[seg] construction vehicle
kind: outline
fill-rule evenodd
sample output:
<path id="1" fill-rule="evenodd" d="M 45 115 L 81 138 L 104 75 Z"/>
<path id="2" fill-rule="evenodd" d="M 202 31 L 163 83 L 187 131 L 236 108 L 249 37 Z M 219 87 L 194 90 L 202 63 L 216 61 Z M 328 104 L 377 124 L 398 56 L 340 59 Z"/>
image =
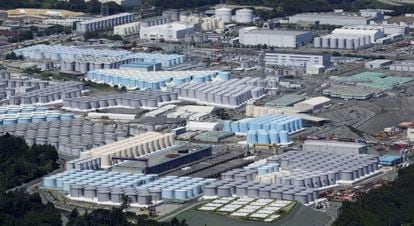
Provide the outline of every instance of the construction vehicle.
<path id="1" fill-rule="evenodd" d="M 278 154 L 278 150 L 280 146 L 281 145 L 275 144 L 253 144 L 253 153 L 252 153 L 253 155 L 257 153 L 256 147 L 268 147 L 269 149 L 271 148 L 273 150 L 273 154 L 276 155 Z"/>

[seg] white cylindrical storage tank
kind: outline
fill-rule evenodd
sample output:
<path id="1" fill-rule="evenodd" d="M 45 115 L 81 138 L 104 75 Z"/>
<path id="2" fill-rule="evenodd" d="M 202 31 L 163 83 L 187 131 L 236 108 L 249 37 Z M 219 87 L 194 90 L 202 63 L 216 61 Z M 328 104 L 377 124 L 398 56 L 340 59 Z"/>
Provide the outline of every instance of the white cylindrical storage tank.
<path id="1" fill-rule="evenodd" d="M 353 38 L 347 38 L 346 40 L 346 44 L 345 48 L 348 49 L 353 49 L 354 47 Z"/>
<path id="2" fill-rule="evenodd" d="M 340 49 L 344 49 L 345 47 L 345 39 L 343 38 L 338 38 L 338 48 Z"/>
<path id="3" fill-rule="evenodd" d="M 220 19 L 226 23 L 230 23 L 232 20 L 232 10 L 227 8 L 220 8 L 215 10 L 215 17 L 219 19 Z"/>
<path id="4" fill-rule="evenodd" d="M 353 41 L 354 49 L 359 49 L 360 47 L 360 42 L 359 38 L 354 38 Z"/>
<path id="5" fill-rule="evenodd" d="M 329 41 L 330 41 L 329 37 L 322 37 L 322 48 L 329 48 Z"/>
<path id="6" fill-rule="evenodd" d="M 239 23 L 249 23 L 253 22 L 253 10 L 249 9 L 241 9 L 236 11 L 236 22 Z"/>
<path id="7" fill-rule="evenodd" d="M 360 46 L 361 48 L 365 46 L 365 39 L 362 35 L 361 37 L 359 37 Z"/>
<path id="8" fill-rule="evenodd" d="M 321 48 L 321 37 L 315 37 L 314 40 L 314 47 L 317 48 Z"/>
<path id="9" fill-rule="evenodd" d="M 332 49 L 336 49 L 338 46 L 338 39 L 335 37 L 331 37 L 330 40 L 330 48 Z"/>

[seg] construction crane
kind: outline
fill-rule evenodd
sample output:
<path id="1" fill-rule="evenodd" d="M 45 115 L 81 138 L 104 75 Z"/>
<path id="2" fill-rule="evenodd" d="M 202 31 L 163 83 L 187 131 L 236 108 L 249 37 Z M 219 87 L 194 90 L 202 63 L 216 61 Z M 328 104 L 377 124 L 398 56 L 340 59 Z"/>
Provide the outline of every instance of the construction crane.
<path id="1" fill-rule="evenodd" d="M 278 150 L 280 146 L 281 145 L 275 144 L 253 144 L 253 154 L 256 154 L 257 153 L 256 148 L 257 147 L 268 147 L 270 150 L 270 147 L 273 151 L 273 154 L 276 155 L 278 154 Z"/>

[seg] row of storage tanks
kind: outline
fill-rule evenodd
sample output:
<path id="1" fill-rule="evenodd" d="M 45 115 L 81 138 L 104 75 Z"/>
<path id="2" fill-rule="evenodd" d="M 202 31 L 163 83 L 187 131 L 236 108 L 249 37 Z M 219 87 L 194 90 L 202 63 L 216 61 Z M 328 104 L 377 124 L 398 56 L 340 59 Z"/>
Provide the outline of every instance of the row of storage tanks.
<path id="1" fill-rule="evenodd" d="M 79 97 L 82 95 L 82 91 L 84 86 L 82 82 L 63 82 L 65 83 L 60 83 L 56 85 L 46 87 L 42 89 L 38 89 L 31 92 L 26 93 L 17 95 L 9 98 L 9 103 L 12 105 L 26 104 L 47 103 L 61 100 L 66 98 L 70 98 Z"/>
<path id="2" fill-rule="evenodd" d="M 76 30 L 79 32 L 85 32 L 98 31 L 107 30 L 112 28 L 115 26 L 123 24 L 132 22 L 134 17 L 135 16 L 131 13 L 119 13 L 121 14 L 116 14 L 108 16 L 95 18 L 93 19 L 86 20 L 79 22 L 77 22 L 76 26 Z"/>
<path id="3" fill-rule="evenodd" d="M 74 114 L 72 113 L 62 113 L 58 111 L 47 111 L 43 112 L 37 112 L 23 113 L 19 113 L 1 114 L 0 117 L 0 125 L 13 125 L 26 123 L 37 122 L 43 122 L 58 121 L 62 120 L 62 121 L 75 119 L 74 118 Z"/>
<path id="4" fill-rule="evenodd" d="M 249 9 L 242 9 L 236 10 L 235 15 L 235 17 L 232 16 L 232 9 L 228 8 L 217 8 L 215 11 L 215 17 L 221 20 L 226 23 L 231 23 L 233 20 L 238 23 L 252 23 L 253 21 L 254 16 L 253 15 L 253 10 Z"/>
<path id="5" fill-rule="evenodd" d="M 317 189 L 304 187 L 305 186 L 262 183 L 256 180 L 265 168 L 267 173 L 278 172 L 280 169 L 278 164 L 267 164 L 256 168 L 240 168 L 229 171 L 221 175 L 221 180 L 212 183 L 204 187 L 204 195 L 206 198 L 219 197 L 229 197 L 233 196 L 265 199 L 295 200 L 305 204 L 312 202 L 318 198 L 319 198 L 319 192 Z"/>
<path id="6" fill-rule="evenodd" d="M 362 35 L 346 36 L 329 35 L 327 36 L 319 37 L 315 37 L 314 40 L 314 47 L 317 48 L 321 48 L 342 49 L 356 49 L 365 48 L 372 45 L 371 41 L 371 37 L 370 35 L 360 36 Z"/>
<path id="7" fill-rule="evenodd" d="M 233 121 L 227 120 L 224 121 L 224 131 L 229 132 L 238 133 L 242 133 L 246 134 L 246 138 L 247 144 L 284 144 L 289 143 L 289 134 L 297 132 L 303 129 L 303 119 L 298 117 L 294 117 L 288 116 L 281 114 L 275 114 L 273 115 L 266 115 L 254 118 L 248 118 L 237 121 Z"/>
<path id="8" fill-rule="evenodd" d="M 305 151 L 301 152 L 294 151 L 294 152 L 287 154 L 283 153 L 278 156 L 272 157 L 267 162 L 280 164 L 281 168 L 289 170 L 296 169 L 300 169 L 298 176 L 303 178 L 305 174 L 310 177 L 313 175 L 326 178 L 323 181 L 327 178 L 344 181 L 352 181 L 363 178 L 377 172 L 379 168 L 379 156 L 371 155 L 334 154 L 330 153 Z"/>
<path id="9" fill-rule="evenodd" d="M 144 89 L 159 90 L 163 87 L 165 87 L 169 84 L 180 84 L 192 81 L 196 83 L 210 81 L 215 78 L 224 79 L 229 78 L 229 74 L 216 71 L 164 71 L 150 72 L 127 70 L 104 69 L 100 70 L 91 71 L 86 74 L 86 79 L 94 82 L 107 84 L 112 86 L 116 85 L 121 87 L 122 85 L 130 89 Z"/>
<path id="10" fill-rule="evenodd" d="M 170 89 L 174 92 L 177 92 L 181 98 L 186 98 L 196 100 L 200 102 L 205 103 L 217 105 L 223 105 L 235 107 L 239 106 L 246 103 L 252 99 L 257 99 L 265 95 L 265 91 L 263 87 L 259 87 L 240 84 L 236 85 L 228 84 L 228 82 L 212 82 L 210 83 L 203 83 L 199 84 L 195 83 L 187 83 L 175 86 Z"/>
<path id="11" fill-rule="evenodd" d="M 79 156 L 81 152 L 107 144 L 109 144 L 126 138 L 129 134 L 129 126 L 120 124 L 110 125 L 105 125 L 101 123 L 93 123 L 89 121 L 73 119 L 75 120 L 48 121 L 35 122 L 12 125 L 4 125 L 0 126 L 0 133 L 10 133 L 10 134 L 23 137 L 28 145 L 39 144 L 49 144 L 55 146 L 60 154 Z"/>
<path id="12" fill-rule="evenodd" d="M 97 170 L 101 168 L 101 160 L 100 158 L 96 158 L 90 157 L 88 158 L 81 158 L 68 161 L 66 161 L 65 169 L 68 170 Z"/>
<path id="13" fill-rule="evenodd" d="M 130 51 L 122 50 L 101 49 L 87 48 L 77 46 L 47 45 L 41 44 L 13 50 L 17 56 L 22 56 L 26 59 L 37 61 L 44 61 L 48 60 L 53 61 L 61 61 L 68 64 L 62 66 L 68 69 L 72 69 L 75 71 L 81 71 L 86 66 L 77 64 L 81 62 L 77 59 L 81 59 L 85 57 L 94 57 L 97 59 L 101 59 L 98 57 L 114 58 L 116 57 L 125 60 L 141 61 L 155 63 L 161 63 L 163 67 L 168 67 L 184 63 L 185 57 L 184 55 L 172 54 L 150 53 L 135 53 Z M 96 64 L 91 65 L 89 64 L 89 67 L 95 69 L 106 68 L 110 66 L 101 64 L 106 63 L 97 61 Z M 92 61 L 86 62 L 83 63 L 96 63 Z M 115 68 L 115 65 L 111 65 L 111 68 Z M 77 67 L 80 70 L 76 70 Z"/>
<path id="14" fill-rule="evenodd" d="M 144 206 L 164 200 L 177 201 L 184 201 L 193 199 L 202 195 L 202 187 L 216 181 L 216 179 L 210 179 L 170 176 L 160 178 L 156 175 L 152 174 L 138 174 L 85 170 L 81 171 L 69 170 L 59 174 L 44 178 L 43 183 L 44 187 L 49 188 L 58 189 L 64 192 L 69 193 L 71 198 L 82 198 L 86 200 L 94 202 L 119 204 L 122 203 L 122 196 L 124 195 L 130 198 L 132 205 L 136 204 Z"/>
<path id="15" fill-rule="evenodd" d="M 202 17 L 193 15 L 189 16 L 185 15 L 181 15 L 180 17 L 180 21 L 185 23 L 199 25 L 202 32 L 203 31 L 209 31 L 219 29 L 224 29 L 225 27 L 225 22 L 222 20 L 218 18 L 206 17 Z"/>
<path id="16" fill-rule="evenodd" d="M 129 93 L 111 95 L 96 97 L 86 97 L 76 98 L 64 99 L 63 106 L 68 109 L 83 110 L 93 110 L 106 108 L 111 107 L 126 107 L 130 108 L 149 107 L 156 107 L 162 104 L 178 100 L 178 94 L 172 92 L 150 91 L 134 91 Z"/>

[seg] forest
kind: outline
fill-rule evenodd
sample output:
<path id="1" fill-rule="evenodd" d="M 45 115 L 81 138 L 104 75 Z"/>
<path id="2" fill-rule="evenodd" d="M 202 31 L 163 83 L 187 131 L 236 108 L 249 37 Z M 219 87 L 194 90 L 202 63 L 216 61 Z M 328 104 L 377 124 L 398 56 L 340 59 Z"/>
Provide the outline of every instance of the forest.
<path id="1" fill-rule="evenodd" d="M 410 166 L 399 171 L 398 178 L 392 183 L 370 191 L 355 202 L 344 202 L 341 210 L 341 214 L 334 225 L 339 226 L 387 226 L 414 225 L 414 166 Z"/>
<path id="2" fill-rule="evenodd" d="M 23 184 L 40 177 L 58 168 L 57 159 L 58 161 L 58 154 L 55 148 L 50 145 L 34 145 L 29 147 L 22 138 L 13 136 L 8 134 L 0 136 L 0 192 Z"/>

